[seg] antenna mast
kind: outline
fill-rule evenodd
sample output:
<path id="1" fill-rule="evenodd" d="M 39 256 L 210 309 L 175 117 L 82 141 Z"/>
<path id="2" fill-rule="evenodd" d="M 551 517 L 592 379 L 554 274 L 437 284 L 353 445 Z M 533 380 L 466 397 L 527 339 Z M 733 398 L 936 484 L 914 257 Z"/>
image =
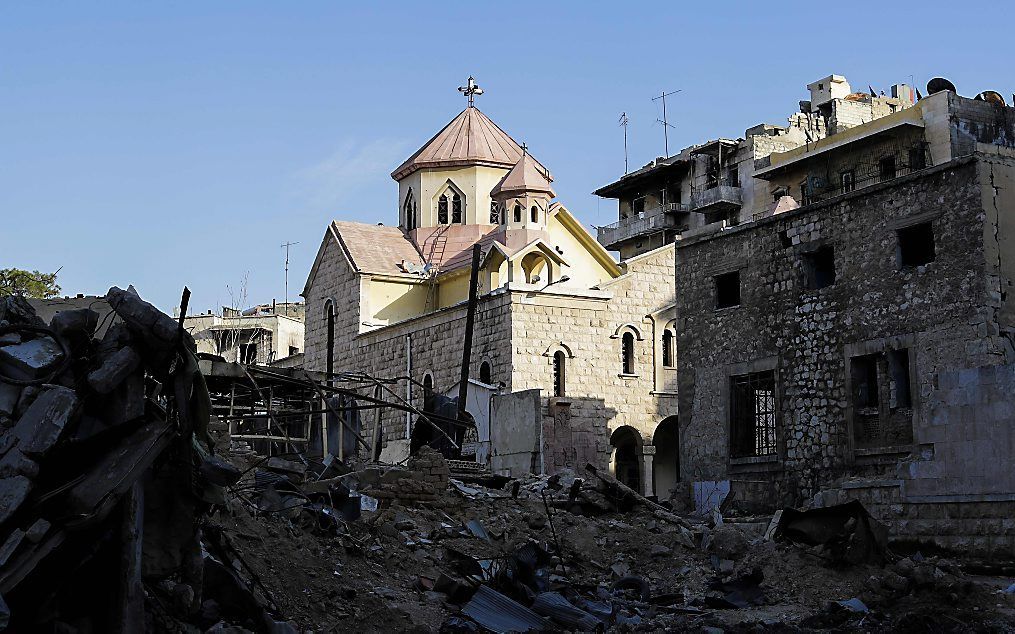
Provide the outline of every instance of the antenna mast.
<path id="1" fill-rule="evenodd" d="M 626 175 L 629 171 L 628 158 L 628 147 L 627 128 L 629 121 L 628 117 L 625 112 L 622 112 L 619 119 L 619 125 L 623 128 L 624 142 L 625 173 Z"/>
<path id="2" fill-rule="evenodd" d="M 662 100 L 663 117 L 661 120 L 657 119 L 657 121 L 663 125 L 664 133 L 664 141 L 665 157 L 669 158 L 668 141 L 668 128 L 673 127 L 668 123 L 666 101 L 666 97 L 681 92 L 682 88 L 674 91 L 668 92 L 663 91 L 660 96 L 652 99 L 652 101 Z"/>
<path id="3" fill-rule="evenodd" d="M 279 246 L 285 249 L 286 254 L 285 265 L 285 313 L 288 317 L 289 304 L 288 299 L 288 276 L 289 254 L 289 247 L 299 244 L 298 240 L 297 242 L 286 242 Z"/>

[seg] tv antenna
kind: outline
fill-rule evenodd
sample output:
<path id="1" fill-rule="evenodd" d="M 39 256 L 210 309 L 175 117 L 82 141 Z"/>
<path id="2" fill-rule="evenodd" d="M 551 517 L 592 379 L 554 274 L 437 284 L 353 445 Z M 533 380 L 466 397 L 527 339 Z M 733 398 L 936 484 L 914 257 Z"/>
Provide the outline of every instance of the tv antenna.
<path id="1" fill-rule="evenodd" d="M 285 266 L 285 313 L 288 317 L 289 306 L 288 297 L 288 277 L 289 255 L 289 247 L 299 244 L 298 240 L 297 242 L 286 242 L 279 246 L 285 249 L 286 253 Z"/>
<path id="2" fill-rule="evenodd" d="M 628 141 L 627 132 L 629 119 L 625 112 L 622 112 L 619 118 L 619 125 L 623 128 L 624 144 L 625 170 L 625 174 L 627 174 L 629 170 L 628 163 Z"/>
<path id="3" fill-rule="evenodd" d="M 668 129 L 671 127 L 675 127 L 668 123 L 666 103 L 666 97 L 681 92 L 682 88 L 674 91 L 668 92 L 663 91 L 660 96 L 653 98 L 652 101 L 662 100 L 663 119 L 657 119 L 657 121 L 663 125 L 664 135 L 664 142 L 665 156 L 669 158 L 668 143 Z"/>

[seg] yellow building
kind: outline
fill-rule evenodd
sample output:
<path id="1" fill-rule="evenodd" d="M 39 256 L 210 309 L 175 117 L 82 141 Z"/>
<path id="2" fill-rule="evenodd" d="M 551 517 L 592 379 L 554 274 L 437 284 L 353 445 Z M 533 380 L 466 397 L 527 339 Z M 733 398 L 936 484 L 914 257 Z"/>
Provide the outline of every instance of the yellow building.
<path id="1" fill-rule="evenodd" d="M 383 377 L 410 376 L 398 389 L 415 405 L 422 406 L 422 385 L 447 394 L 457 393 L 473 245 L 481 245 L 480 292 L 470 375 L 485 401 L 469 405 L 479 428 L 477 458 L 500 472 L 552 471 L 565 466 L 582 468 L 586 462 L 612 466 L 620 477 L 650 494 L 657 489 L 663 495 L 676 483 L 676 446 L 656 446 L 657 426 L 666 419 L 662 435 L 675 439 L 676 379 L 673 339 L 673 245 L 618 263 L 556 198 L 549 170 L 471 103 L 477 87 L 469 80 L 469 106 L 390 174 L 398 184 L 398 227 L 335 221 L 329 225 L 304 289 L 307 306 L 306 368 L 325 371 L 329 337 L 333 342 L 335 371 L 363 371 Z M 392 417 L 384 421 L 385 442 L 401 442 L 411 434 L 411 420 Z"/>

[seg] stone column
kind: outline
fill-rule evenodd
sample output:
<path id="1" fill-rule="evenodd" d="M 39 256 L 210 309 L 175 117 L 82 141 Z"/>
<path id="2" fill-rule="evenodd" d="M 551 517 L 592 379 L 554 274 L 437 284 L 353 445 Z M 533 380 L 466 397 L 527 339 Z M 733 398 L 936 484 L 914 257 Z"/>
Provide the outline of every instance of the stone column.
<path id="1" fill-rule="evenodd" d="M 647 497 L 655 496 L 654 489 L 653 464 L 654 455 L 656 452 L 656 447 L 651 445 L 643 445 L 641 457 L 642 459 L 642 494 Z"/>

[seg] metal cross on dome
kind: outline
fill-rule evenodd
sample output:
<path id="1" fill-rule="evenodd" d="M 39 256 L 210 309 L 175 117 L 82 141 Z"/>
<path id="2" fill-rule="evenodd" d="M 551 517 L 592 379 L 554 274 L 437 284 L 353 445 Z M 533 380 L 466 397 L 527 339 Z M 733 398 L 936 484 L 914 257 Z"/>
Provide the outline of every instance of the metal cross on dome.
<path id="1" fill-rule="evenodd" d="M 474 97 L 477 95 L 481 95 L 485 92 L 475 82 L 474 77 L 470 76 L 467 85 L 458 87 L 458 91 L 459 91 L 468 98 L 468 103 L 469 107 L 474 107 Z"/>

